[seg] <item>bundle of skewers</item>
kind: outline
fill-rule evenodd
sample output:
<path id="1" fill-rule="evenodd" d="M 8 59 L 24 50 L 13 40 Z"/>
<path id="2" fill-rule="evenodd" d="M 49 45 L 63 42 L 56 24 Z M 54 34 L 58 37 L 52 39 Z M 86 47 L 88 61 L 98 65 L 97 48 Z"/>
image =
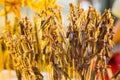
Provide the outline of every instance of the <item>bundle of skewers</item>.
<path id="1" fill-rule="evenodd" d="M 16 20 L 15 23 L 18 24 L 11 28 L 12 30 L 7 29 L 0 38 L 1 40 L 1 44 L 6 47 L 4 47 L 6 51 L 6 52 L 9 56 L 9 62 L 7 61 L 8 64 L 6 66 L 7 69 L 11 69 L 15 70 L 18 78 L 18 80 L 24 79 L 25 80 L 43 80 L 44 76 L 40 73 L 43 72 L 47 72 L 49 77 L 48 79 L 51 80 L 101 80 L 105 80 L 105 75 L 107 72 L 107 68 L 108 68 L 107 64 L 111 56 L 113 45 L 112 38 L 113 40 L 113 27 L 114 21 L 112 16 L 111 15 L 110 10 L 105 10 L 103 14 L 101 15 L 98 13 L 96 9 L 91 6 L 89 7 L 88 11 L 84 11 L 81 7 L 70 4 L 70 8 L 68 16 L 69 24 L 66 32 L 64 26 L 62 22 L 61 8 L 60 7 L 54 8 L 50 7 L 46 7 L 45 10 L 41 10 L 41 12 L 37 13 L 34 18 L 34 27 L 28 18 L 27 17 L 20 20 Z"/>

